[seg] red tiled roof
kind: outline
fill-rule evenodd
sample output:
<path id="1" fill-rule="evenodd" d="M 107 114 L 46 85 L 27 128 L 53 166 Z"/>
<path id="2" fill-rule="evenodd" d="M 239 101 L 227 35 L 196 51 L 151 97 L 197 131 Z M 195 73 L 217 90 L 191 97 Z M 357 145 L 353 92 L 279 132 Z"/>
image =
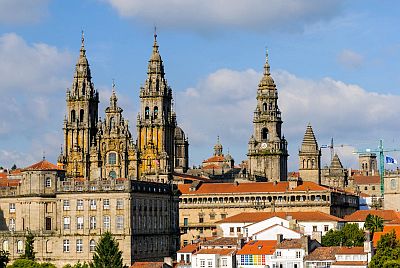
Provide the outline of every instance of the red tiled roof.
<path id="1" fill-rule="evenodd" d="M 301 239 L 286 239 L 282 241 L 283 242 L 277 244 L 276 248 L 279 249 L 299 249 L 303 247 Z"/>
<path id="2" fill-rule="evenodd" d="M 46 160 L 43 160 L 41 161 L 23 169 L 23 171 L 33 171 L 38 170 L 36 171 L 47 170 L 61 170 L 58 166 L 51 163 Z"/>
<path id="3" fill-rule="evenodd" d="M 317 248 L 304 258 L 305 261 L 326 261 L 330 260 L 335 261 L 336 259 L 335 255 L 339 249 L 341 247 L 319 247 Z"/>
<path id="4" fill-rule="evenodd" d="M 289 182 L 255 182 L 253 183 L 241 183 L 237 184 L 229 183 L 204 183 L 198 187 L 197 191 L 189 191 L 190 185 L 186 184 L 177 185 L 182 194 L 204 194 L 227 193 L 252 193 L 281 192 L 288 192 L 311 191 L 328 191 L 329 189 L 312 182 L 303 182 L 303 184 L 298 186 L 291 190 L 289 190 Z"/>
<path id="5" fill-rule="evenodd" d="M 273 217 L 277 217 L 285 219 L 289 216 L 298 221 L 333 221 L 338 222 L 343 221 L 341 218 L 318 211 L 308 212 L 297 212 L 243 212 L 239 214 L 226 218 L 215 223 L 247 223 L 245 222 L 252 223 L 259 222 Z"/>
<path id="6" fill-rule="evenodd" d="M 205 166 L 201 167 L 204 169 L 220 169 L 221 167 L 215 164 L 210 164 Z"/>
<path id="7" fill-rule="evenodd" d="M 236 254 L 239 255 L 272 255 L 275 251 L 275 249 L 277 242 L 276 240 L 257 240 L 253 241 L 253 240 L 245 244 L 242 248 L 242 249 L 238 250 Z"/>
<path id="8" fill-rule="evenodd" d="M 18 186 L 20 184 L 20 180 L 18 179 L 0 179 L 0 187 L 14 186 Z"/>
<path id="9" fill-rule="evenodd" d="M 181 179 L 192 180 L 209 181 L 209 179 L 207 178 L 197 176 L 188 174 L 178 173 L 174 172 L 173 175 L 175 177 L 177 177 Z"/>
<path id="10" fill-rule="evenodd" d="M 369 263 L 365 261 L 338 261 L 331 264 L 333 265 L 342 266 L 355 267 L 360 266 L 364 266 L 364 267 Z"/>
<path id="11" fill-rule="evenodd" d="M 237 249 L 217 249 L 213 248 L 215 249 L 201 249 L 195 253 L 194 253 L 195 255 L 200 254 L 214 254 L 225 255 L 229 255 L 233 254 L 236 250 Z"/>
<path id="12" fill-rule="evenodd" d="M 216 162 L 223 162 L 225 161 L 225 157 L 223 156 L 214 156 L 212 157 L 211 157 L 203 161 L 203 163 Z"/>
<path id="13" fill-rule="evenodd" d="M 0 179 L 6 179 L 8 174 L 4 172 L 1 172 L 0 175 Z"/>
<path id="14" fill-rule="evenodd" d="M 388 225 L 384 226 L 383 231 L 379 232 L 375 232 L 373 236 L 373 243 L 374 247 L 376 247 L 378 243 L 378 242 L 383 235 L 389 233 L 394 230 L 397 238 L 400 238 L 400 225 Z"/>
<path id="15" fill-rule="evenodd" d="M 136 262 L 129 268 L 162 268 L 164 264 L 164 262 Z"/>
<path id="16" fill-rule="evenodd" d="M 14 175 L 19 174 L 23 171 L 22 170 L 18 168 L 19 169 L 11 170 L 10 169 L 10 174 Z"/>
<path id="17" fill-rule="evenodd" d="M 350 222 L 364 222 L 369 214 L 374 215 L 381 217 L 384 221 L 391 221 L 400 218 L 398 214 L 393 210 L 358 210 L 351 214 L 344 217 L 344 220 Z"/>
<path id="18" fill-rule="evenodd" d="M 197 244 L 189 244 L 177 251 L 177 253 L 194 253 L 197 249 L 199 245 Z"/>
<path id="19" fill-rule="evenodd" d="M 340 247 L 336 254 L 339 255 L 363 255 L 368 254 L 364 252 L 364 247 Z"/>
<path id="20" fill-rule="evenodd" d="M 358 185 L 369 184 L 380 184 L 380 177 L 379 175 L 373 176 L 355 175 L 354 177 L 353 175 L 354 183 Z"/>

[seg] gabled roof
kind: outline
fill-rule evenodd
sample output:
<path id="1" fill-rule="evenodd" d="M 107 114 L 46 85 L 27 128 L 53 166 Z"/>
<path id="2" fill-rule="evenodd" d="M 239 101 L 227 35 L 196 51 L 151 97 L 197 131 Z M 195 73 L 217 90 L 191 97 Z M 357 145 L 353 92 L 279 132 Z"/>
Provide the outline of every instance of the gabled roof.
<path id="1" fill-rule="evenodd" d="M 51 163 L 46 160 L 43 160 L 41 161 L 23 169 L 23 171 L 35 171 L 52 170 L 61 170 L 58 166 Z"/>
<path id="2" fill-rule="evenodd" d="M 203 163 L 216 162 L 223 162 L 225 161 L 225 157 L 223 156 L 216 155 L 216 156 L 211 157 L 203 161 Z"/>
<path id="3" fill-rule="evenodd" d="M 374 215 L 381 217 L 384 221 L 392 221 L 400 218 L 398 213 L 397 213 L 393 210 L 358 210 L 351 214 L 344 217 L 344 220 L 348 222 L 364 222 L 369 214 Z"/>
<path id="4" fill-rule="evenodd" d="M 326 261 L 330 260 L 335 261 L 336 259 L 335 254 L 339 251 L 340 247 L 319 247 L 317 248 L 304 258 L 305 261 Z"/>
<path id="5" fill-rule="evenodd" d="M 236 254 L 239 255 L 272 255 L 275 251 L 275 249 L 277 242 L 276 240 L 252 240 L 245 244 L 242 248 L 242 249 L 238 250 Z"/>
<path id="6" fill-rule="evenodd" d="M 199 246 L 198 243 L 196 244 L 191 244 L 187 245 L 176 252 L 179 253 L 193 253 L 197 250 Z"/>
<path id="7" fill-rule="evenodd" d="M 353 177 L 354 183 L 358 185 L 368 184 L 372 184 L 379 185 L 380 183 L 380 177 L 379 175 L 375 176 L 368 176 L 360 175 L 356 175 L 354 176 Z"/>
<path id="8" fill-rule="evenodd" d="M 257 235 L 266 231 L 272 229 L 276 227 L 279 227 L 285 229 L 289 232 L 300 233 L 295 230 L 293 230 L 279 224 L 275 224 L 271 226 L 270 226 L 259 231 L 253 234 L 253 235 Z"/>
<path id="9" fill-rule="evenodd" d="M 280 192 L 284 193 L 287 192 L 292 192 L 315 191 L 328 191 L 330 190 L 326 187 L 321 186 L 313 182 L 304 182 L 300 185 L 289 191 L 289 182 L 252 182 L 247 183 L 241 183 L 237 184 L 229 183 L 204 183 L 198 187 L 198 189 L 194 191 L 189 191 L 190 185 L 184 184 L 177 185 L 182 194 L 205 194 L 228 193 L 257 193 Z"/>
<path id="10" fill-rule="evenodd" d="M 203 254 L 210 254 L 227 255 L 231 255 L 237 250 L 235 249 L 219 249 L 213 248 L 215 249 L 201 249 L 195 253 L 194 254 L 194 255 Z"/>
<path id="11" fill-rule="evenodd" d="M 216 222 L 217 223 L 253 223 L 258 222 L 274 217 L 278 217 L 282 219 L 286 219 L 289 216 L 298 221 L 305 221 L 309 222 L 316 221 L 330 221 L 339 222 L 343 221 L 341 218 L 318 211 L 308 212 L 302 212 L 297 212 L 243 212 L 239 214 L 232 216 Z"/>

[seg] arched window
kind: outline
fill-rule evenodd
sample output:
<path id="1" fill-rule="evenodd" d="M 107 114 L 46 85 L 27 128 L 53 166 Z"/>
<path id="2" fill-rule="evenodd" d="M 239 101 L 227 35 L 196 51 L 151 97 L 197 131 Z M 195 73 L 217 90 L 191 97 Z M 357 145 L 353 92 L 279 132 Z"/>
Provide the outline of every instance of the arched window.
<path id="1" fill-rule="evenodd" d="M 71 122 L 74 122 L 76 118 L 75 110 L 73 110 L 72 109 L 70 118 Z"/>
<path id="2" fill-rule="evenodd" d="M 304 158 L 303 160 L 303 170 L 305 168 L 306 164 L 306 160 Z"/>
<path id="3" fill-rule="evenodd" d="M 115 179 L 117 175 L 115 171 L 110 171 L 109 173 L 109 177 L 113 178 L 114 179 Z"/>
<path id="4" fill-rule="evenodd" d="M 46 243 L 46 252 L 52 252 L 52 241 L 51 240 L 47 240 Z"/>
<path id="5" fill-rule="evenodd" d="M 80 122 L 83 122 L 84 118 L 84 111 L 82 108 L 80 111 Z"/>
<path id="6" fill-rule="evenodd" d="M 149 119 L 150 112 L 149 107 L 145 107 L 145 119 Z"/>
<path id="7" fill-rule="evenodd" d="M 156 105 L 154 108 L 154 118 L 157 119 L 158 115 L 158 108 Z"/>
<path id="8" fill-rule="evenodd" d="M 263 103 L 263 111 L 267 111 L 268 110 L 268 106 L 267 103 Z"/>
<path id="9" fill-rule="evenodd" d="M 17 243 L 17 253 L 21 254 L 22 252 L 23 254 L 23 241 L 22 240 L 18 240 Z"/>
<path id="10" fill-rule="evenodd" d="M 262 131 L 261 135 L 262 133 L 262 139 L 264 140 L 268 140 L 268 129 L 267 128 L 263 128 Z"/>
<path id="11" fill-rule="evenodd" d="M 312 159 L 311 162 L 311 168 L 315 168 L 315 159 Z"/>
<path id="12" fill-rule="evenodd" d="M 110 120 L 110 127 L 109 125 L 110 129 L 113 129 L 115 125 L 115 121 L 114 117 L 111 117 Z"/>
<path id="13" fill-rule="evenodd" d="M 8 240 L 4 240 L 2 245 L 2 249 L 7 252 L 8 250 L 9 252 L 9 244 Z"/>
<path id="14" fill-rule="evenodd" d="M 310 168 L 310 159 L 308 159 L 307 162 L 307 169 Z"/>
<path id="15" fill-rule="evenodd" d="M 117 164 L 116 163 L 116 154 L 115 152 L 111 152 L 110 154 L 109 152 L 108 159 L 108 164 L 113 165 Z"/>
<path id="16" fill-rule="evenodd" d="M 90 252 L 94 252 L 96 247 L 96 243 L 94 239 L 92 239 L 91 241 L 90 239 L 89 248 Z"/>

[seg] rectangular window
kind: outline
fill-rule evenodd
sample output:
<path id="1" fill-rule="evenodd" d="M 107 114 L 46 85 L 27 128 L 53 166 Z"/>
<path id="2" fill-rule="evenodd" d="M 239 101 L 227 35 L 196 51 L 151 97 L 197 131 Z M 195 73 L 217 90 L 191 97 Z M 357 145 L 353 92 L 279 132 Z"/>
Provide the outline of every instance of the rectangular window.
<path id="1" fill-rule="evenodd" d="M 103 202 L 103 209 L 109 209 L 110 207 L 110 200 L 108 199 L 104 199 Z"/>
<path id="2" fill-rule="evenodd" d="M 296 258 L 301 258 L 301 252 L 300 251 L 296 251 Z"/>
<path id="3" fill-rule="evenodd" d="M 95 216 L 91 216 L 90 219 L 90 229 L 96 229 L 96 217 Z"/>
<path id="4" fill-rule="evenodd" d="M 241 233 L 241 227 L 237 227 L 237 233 Z"/>
<path id="5" fill-rule="evenodd" d="M 14 218 L 10 218 L 9 221 L 9 230 L 11 231 L 15 231 L 16 225 L 15 220 Z"/>
<path id="6" fill-rule="evenodd" d="M 227 258 L 222 258 L 222 265 L 223 267 L 227 267 L 228 266 L 228 262 Z"/>
<path id="7" fill-rule="evenodd" d="M 80 230 L 84 228 L 84 218 L 82 217 L 77 217 L 77 229 Z"/>
<path id="8" fill-rule="evenodd" d="M 205 260 L 200 260 L 200 267 L 203 268 L 205 267 Z"/>
<path id="9" fill-rule="evenodd" d="M 187 227 L 188 225 L 188 218 L 184 218 L 184 226 Z"/>
<path id="10" fill-rule="evenodd" d="M 90 205 L 90 209 L 92 210 L 96 210 L 97 208 L 96 200 L 92 199 L 89 201 Z"/>
<path id="11" fill-rule="evenodd" d="M 64 220 L 63 227 L 64 225 L 64 230 L 70 229 L 70 217 L 64 217 L 63 222 Z"/>
<path id="12" fill-rule="evenodd" d="M 45 187 L 47 188 L 51 187 L 51 178 L 47 177 L 49 178 L 46 178 L 45 183 Z"/>
<path id="13" fill-rule="evenodd" d="M 204 221 L 204 219 L 201 215 L 199 218 L 199 223 L 203 223 Z"/>
<path id="14" fill-rule="evenodd" d="M 124 219 L 122 215 L 118 215 L 116 218 L 116 229 L 119 229 L 120 230 L 124 228 Z"/>
<path id="15" fill-rule="evenodd" d="M 77 202 L 77 210 L 83 210 L 84 208 L 84 201 L 82 199 L 78 199 Z"/>
<path id="16" fill-rule="evenodd" d="M 16 210 L 15 203 L 10 203 L 9 206 L 9 212 L 11 213 L 15 213 Z"/>
<path id="17" fill-rule="evenodd" d="M 234 233 L 234 227 L 230 227 L 230 233 Z"/>
<path id="18" fill-rule="evenodd" d="M 122 199 L 117 199 L 116 205 L 116 209 L 123 209 L 124 205 L 124 200 Z"/>
<path id="19" fill-rule="evenodd" d="M 324 230 L 325 232 L 329 231 L 329 225 L 324 225 Z"/>
<path id="20" fill-rule="evenodd" d="M 313 232 L 317 232 L 317 226 L 313 226 Z"/>
<path id="21" fill-rule="evenodd" d="M 226 214 L 221 214 L 221 219 L 225 219 L 226 218 Z"/>
<path id="22" fill-rule="evenodd" d="M 105 229 L 109 229 L 110 227 L 110 216 L 103 216 L 103 228 Z"/>
<path id="23" fill-rule="evenodd" d="M 281 256 L 281 252 L 280 251 L 276 251 L 276 256 L 280 257 Z"/>
<path id="24" fill-rule="evenodd" d="M 83 252 L 83 240 L 81 239 L 77 239 L 76 242 L 76 252 Z"/>
<path id="25" fill-rule="evenodd" d="M 66 240 L 63 240 L 63 252 L 70 252 L 70 242 L 67 238 Z"/>
<path id="26" fill-rule="evenodd" d="M 212 260 L 208 260 L 208 268 L 212 268 L 213 267 L 212 263 L 213 264 Z"/>
<path id="27" fill-rule="evenodd" d="M 215 220 L 215 214 L 213 213 L 211 214 L 210 215 L 210 220 Z"/>
<path id="28" fill-rule="evenodd" d="M 70 210 L 70 201 L 68 200 L 63 200 L 63 210 L 66 211 Z"/>

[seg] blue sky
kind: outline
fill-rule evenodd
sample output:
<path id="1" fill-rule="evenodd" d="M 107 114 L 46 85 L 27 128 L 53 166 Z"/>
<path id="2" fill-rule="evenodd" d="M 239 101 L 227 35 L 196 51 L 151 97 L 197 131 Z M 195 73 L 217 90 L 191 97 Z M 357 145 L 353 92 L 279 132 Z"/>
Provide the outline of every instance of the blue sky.
<path id="1" fill-rule="evenodd" d="M 136 136 L 135 122 L 138 106 L 138 89 L 144 82 L 153 39 L 154 25 L 157 25 L 158 39 L 168 81 L 173 90 L 178 121 L 189 137 L 191 165 L 198 165 L 212 153 L 218 134 L 226 152 L 231 152 L 237 163 L 246 158 L 247 143 L 252 131 L 252 114 L 255 107 L 255 96 L 265 58 L 265 47 L 269 49 L 271 70 L 279 91 L 279 104 L 284 122 L 283 131 L 289 142 L 289 170 L 296 170 L 298 163 L 297 152 L 307 125 L 311 123 L 320 145 L 329 143 L 332 136 L 338 146 L 336 150 L 345 166 L 356 168 L 357 164 L 353 150 L 375 149 L 382 138 L 387 148 L 400 148 L 398 116 L 400 112 L 399 84 L 400 38 L 398 32 L 400 4 L 396 1 L 288 0 L 206 0 L 202 1 L 150 0 L 79 0 L 64 1 L 38 0 L 34 1 L 14 0 L 0 0 L 0 90 L 3 101 L 0 120 L 0 165 L 8 167 L 15 163 L 19 166 L 26 166 L 41 159 L 44 151 L 48 160 L 56 162 L 63 139 L 61 128 L 65 109 L 65 90 L 71 85 L 74 66 L 79 53 L 81 29 L 85 31 L 86 48 L 95 86 L 101 92 L 101 116 L 111 93 L 112 78 L 116 81 L 119 102 L 131 126 L 131 132 Z M 329 152 L 324 149 L 322 165 L 329 163 Z"/>

